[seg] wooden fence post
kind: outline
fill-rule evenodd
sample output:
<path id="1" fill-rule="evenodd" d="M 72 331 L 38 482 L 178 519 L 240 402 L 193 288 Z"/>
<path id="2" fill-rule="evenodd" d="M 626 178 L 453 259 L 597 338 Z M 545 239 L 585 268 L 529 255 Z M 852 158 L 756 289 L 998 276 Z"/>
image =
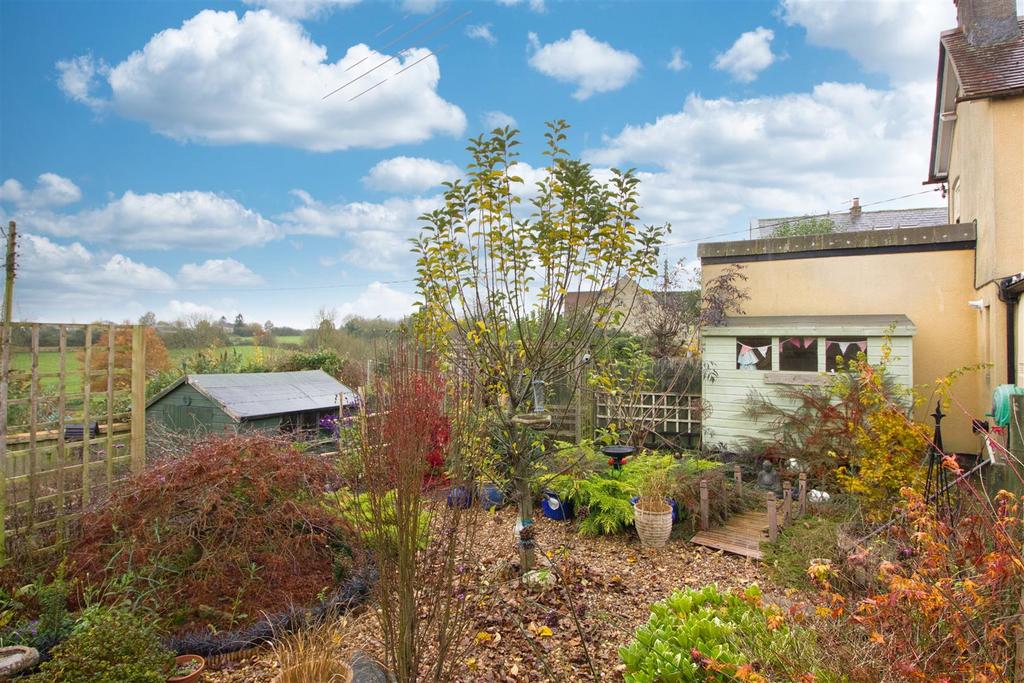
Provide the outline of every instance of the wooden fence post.
<path id="1" fill-rule="evenodd" d="M 798 513 L 801 517 L 806 514 L 807 491 L 807 474 L 803 472 L 799 476 L 798 505 Z"/>
<path id="2" fill-rule="evenodd" d="M 742 471 L 740 465 L 736 464 L 734 466 L 733 477 L 734 475 L 735 489 L 736 493 L 738 496 L 742 494 Z"/>
<path id="3" fill-rule="evenodd" d="M 5 528 L 6 510 L 7 468 L 8 458 L 6 450 L 6 446 L 8 403 L 8 379 L 10 359 L 11 325 L 5 322 L 0 329 L 0 432 L 3 436 L 0 440 L 0 568 L 6 564 L 6 532 Z"/>
<path id="4" fill-rule="evenodd" d="M 792 485 L 790 481 L 787 480 L 783 482 L 783 501 L 784 513 L 783 524 L 785 525 L 789 524 L 792 518 Z"/>
<path id="5" fill-rule="evenodd" d="M 776 541 L 778 534 L 777 513 L 776 498 L 774 492 L 767 492 L 767 499 L 768 533 L 770 541 Z"/>
<path id="6" fill-rule="evenodd" d="M 136 324 L 133 328 L 132 341 L 131 386 L 131 467 L 133 472 L 140 472 L 145 465 L 146 399 L 146 350 L 145 327 Z"/>
<path id="7" fill-rule="evenodd" d="M 709 498 L 707 480 L 702 478 L 699 485 L 700 495 L 700 522 L 701 530 L 709 530 Z"/>

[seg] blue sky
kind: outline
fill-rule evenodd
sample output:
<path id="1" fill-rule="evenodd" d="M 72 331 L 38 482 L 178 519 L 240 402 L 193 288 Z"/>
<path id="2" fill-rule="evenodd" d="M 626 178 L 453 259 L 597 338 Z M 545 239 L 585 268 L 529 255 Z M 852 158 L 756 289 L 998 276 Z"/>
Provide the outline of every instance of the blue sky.
<path id="1" fill-rule="evenodd" d="M 190 315 L 233 316 L 307 326 L 322 305 L 344 314 L 396 317 L 409 311 L 415 296 L 407 239 L 417 233 L 417 214 L 436 205 L 440 181 L 458 174 L 466 160 L 465 141 L 500 122 L 522 129 L 524 176 L 540 174 L 544 121 L 562 117 L 571 123 L 570 148 L 600 168 L 633 166 L 641 172 L 644 221 L 673 224 L 666 256 L 691 259 L 698 240 L 738 238 L 752 218 L 844 209 L 855 195 L 865 204 L 918 193 L 877 208 L 939 205 L 942 199 L 924 190 L 939 31 L 956 25 L 952 0 L 793 0 L 746 2 L 591 2 L 395 0 L 251 0 L 247 3 L 142 2 L 5 2 L 0 5 L 0 220 L 17 220 L 22 235 L 15 315 L 22 319 L 64 321 L 135 318 L 150 309 L 166 320 Z M 379 64 L 383 65 L 326 99 L 322 96 Z"/>

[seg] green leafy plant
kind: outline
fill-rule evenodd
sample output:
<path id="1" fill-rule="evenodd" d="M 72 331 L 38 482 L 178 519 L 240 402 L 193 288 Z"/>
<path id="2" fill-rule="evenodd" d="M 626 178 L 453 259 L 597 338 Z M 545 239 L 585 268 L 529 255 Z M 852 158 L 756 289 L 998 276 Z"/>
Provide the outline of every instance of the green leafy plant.
<path id="1" fill-rule="evenodd" d="M 818 663 L 820 656 L 813 633 L 797 625 L 787 624 L 780 607 L 764 604 L 758 587 L 754 584 L 741 593 L 722 593 L 713 585 L 697 590 L 676 591 L 670 597 L 651 606 L 651 616 L 646 624 L 636 630 L 633 641 L 619 651 L 626 668 L 625 683 L 649 683 L 702 681 L 729 682 L 740 680 L 756 682 L 813 680 L 819 683 L 843 680 L 841 676 L 822 670 Z"/>
<path id="2" fill-rule="evenodd" d="M 609 469 L 560 475 L 551 479 L 548 488 L 556 492 L 563 500 L 572 504 L 580 512 L 579 534 L 589 536 L 621 533 L 635 521 L 631 499 L 648 490 L 648 494 L 675 500 L 682 508 L 681 512 L 688 518 L 697 514 L 699 502 L 695 492 L 702 477 L 721 477 L 718 462 L 689 457 L 678 459 L 668 454 L 652 453 L 630 458 L 619 472 Z M 657 493 L 650 487 L 656 483 Z"/>
<path id="3" fill-rule="evenodd" d="M 372 501 L 368 493 L 353 494 L 345 489 L 327 495 L 327 505 L 339 515 L 341 519 L 354 529 L 362 544 L 369 549 L 380 552 L 397 553 L 398 533 L 395 512 L 396 491 L 393 489 L 384 495 L 381 510 L 380 520 L 373 520 L 377 523 L 370 524 L 374 514 Z M 429 541 L 430 513 L 426 509 L 419 514 L 417 547 L 421 550 L 425 549 Z"/>
<path id="4" fill-rule="evenodd" d="M 828 234 L 834 232 L 836 226 L 833 220 L 829 218 L 819 217 L 807 217 L 793 222 L 789 221 L 785 221 L 775 227 L 770 235 L 772 238 L 802 236 L 820 234 Z"/>
<path id="5" fill-rule="evenodd" d="M 174 664 L 174 655 L 161 645 L 158 636 L 150 622 L 122 609 L 113 609 L 96 606 L 90 609 L 88 614 L 66 640 L 52 650 L 53 658 L 42 664 L 39 671 L 27 679 L 30 683 L 49 683 L 56 680 L 65 683 L 163 683 Z"/>

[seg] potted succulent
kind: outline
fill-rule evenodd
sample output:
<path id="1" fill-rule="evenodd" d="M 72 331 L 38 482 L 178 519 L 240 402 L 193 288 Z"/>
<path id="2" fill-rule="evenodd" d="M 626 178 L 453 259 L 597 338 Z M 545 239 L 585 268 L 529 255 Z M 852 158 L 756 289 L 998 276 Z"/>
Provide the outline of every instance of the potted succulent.
<path id="1" fill-rule="evenodd" d="M 673 508 L 666 499 L 668 491 L 668 478 L 666 472 L 652 472 L 640 485 L 639 497 L 634 504 L 634 522 L 643 547 L 660 548 L 666 544 L 671 533 L 673 517 Z"/>
<path id="2" fill-rule="evenodd" d="M 167 679 L 167 683 L 194 683 L 200 680 L 205 669 L 205 659 L 198 655 L 187 654 L 175 656 L 174 665 Z"/>

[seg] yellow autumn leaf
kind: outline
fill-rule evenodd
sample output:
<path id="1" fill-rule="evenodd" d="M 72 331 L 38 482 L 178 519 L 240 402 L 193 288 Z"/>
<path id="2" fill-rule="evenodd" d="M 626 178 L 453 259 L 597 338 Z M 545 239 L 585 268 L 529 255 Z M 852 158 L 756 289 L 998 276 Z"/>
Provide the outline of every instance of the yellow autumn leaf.
<path id="1" fill-rule="evenodd" d="M 492 635 L 485 631 L 481 631 L 476 634 L 476 640 L 481 643 L 486 642 L 490 642 L 492 639 Z"/>
<path id="2" fill-rule="evenodd" d="M 545 625 L 539 628 L 537 632 L 539 636 L 546 637 L 550 637 L 554 635 L 552 629 Z"/>

